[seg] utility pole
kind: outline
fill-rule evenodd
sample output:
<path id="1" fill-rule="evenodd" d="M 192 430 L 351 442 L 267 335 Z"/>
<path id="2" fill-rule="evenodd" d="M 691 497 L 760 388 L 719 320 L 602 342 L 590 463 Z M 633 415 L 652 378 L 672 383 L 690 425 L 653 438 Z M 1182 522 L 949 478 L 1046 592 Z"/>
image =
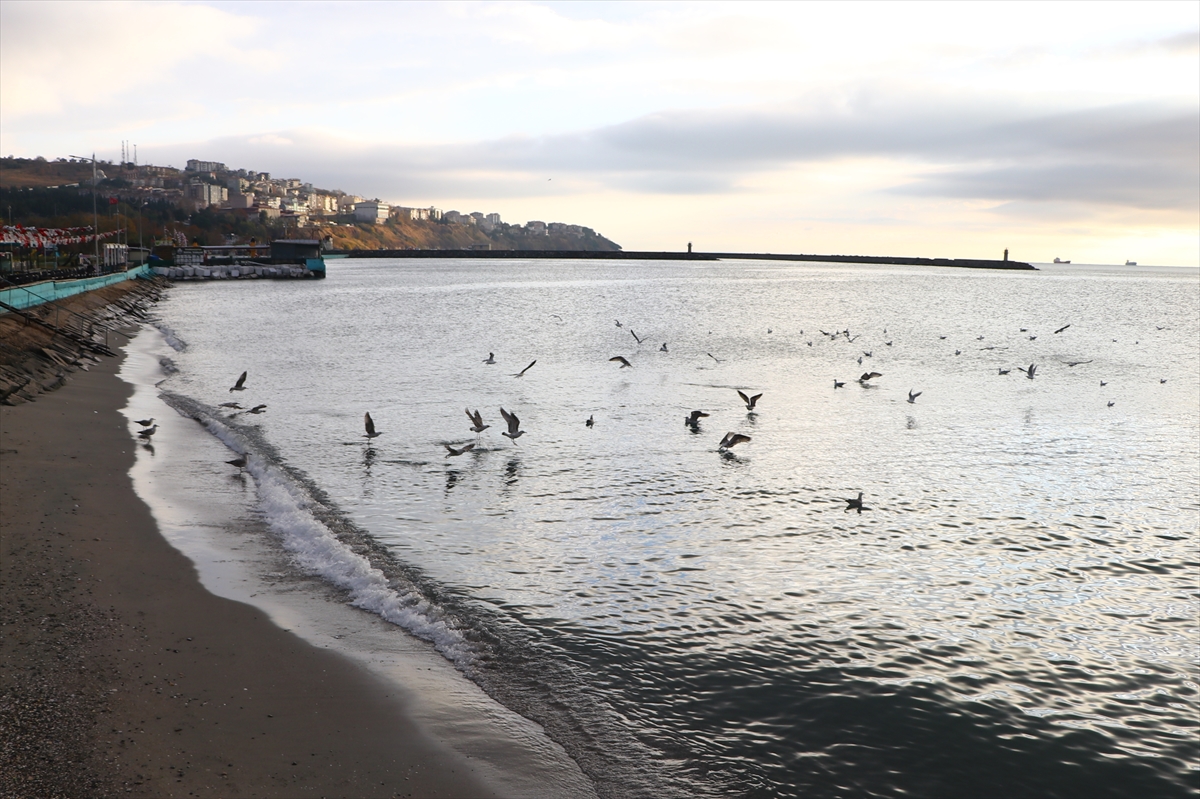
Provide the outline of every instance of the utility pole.
<path id="1" fill-rule="evenodd" d="M 90 158 L 92 165 L 92 189 L 93 205 L 94 227 L 94 244 L 95 266 L 98 272 L 101 266 L 99 252 L 99 234 L 97 200 L 97 168 L 95 154 L 94 151 Z M 68 157 L 77 158 L 83 160 L 88 160 L 88 157 L 73 155 Z"/>

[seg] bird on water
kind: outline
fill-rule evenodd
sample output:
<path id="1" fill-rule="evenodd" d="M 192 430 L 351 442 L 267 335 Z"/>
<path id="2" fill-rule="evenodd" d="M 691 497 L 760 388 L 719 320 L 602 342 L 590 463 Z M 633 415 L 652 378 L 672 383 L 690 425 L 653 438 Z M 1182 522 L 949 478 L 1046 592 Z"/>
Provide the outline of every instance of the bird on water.
<path id="1" fill-rule="evenodd" d="M 748 411 L 753 412 L 755 411 L 757 400 L 762 397 L 762 392 L 753 396 L 748 396 L 739 389 L 737 392 Z"/>
<path id="2" fill-rule="evenodd" d="M 860 490 L 856 499 L 847 498 L 843 501 L 847 502 L 847 506 L 844 510 L 844 512 L 848 512 L 851 510 L 856 510 L 860 515 L 863 510 L 870 510 L 872 509 L 863 505 L 863 494 Z"/>
<path id="3" fill-rule="evenodd" d="M 609 359 L 610 362 L 617 362 L 621 364 L 620 368 L 632 367 L 632 364 L 626 359 L 622 356 L 616 356 Z"/>
<path id="4" fill-rule="evenodd" d="M 465 410 L 466 414 L 472 422 L 471 430 L 476 433 L 481 433 L 490 427 L 490 425 L 483 424 L 481 412 L 477 410 L 473 413 L 469 408 Z"/>
<path id="5" fill-rule="evenodd" d="M 510 413 L 501 407 L 500 412 L 508 427 L 508 432 L 502 432 L 503 436 L 508 437 L 516 444 L 516 439 L 526 432 L 519 429 L 520 424 L 519 419 L 516 414 Z"/>
<path id="6" fill-rule="evenodd" d="M 693 410 L 685 419 L 685 425 L 693 427 L 693 428 L 698 427 L 700 419 L 709 417 L 709 414 L 699 410 Z"/>
<path id="7" fill-rule="evenodd" d="M 143 420 L 135 420 L 135 424 L 136 423 L 144 428 L 149 426 L 153 424 L 155 420 L 152 416 L 151 418 Z"/>
<path id="8" fill-rule="evenodd" d="M 247 378 L 247 372 L 243 371 L 233 386 L 229 390 L 230 392 L 237 391 L 241 391 L 245 390 L 244 384 Z"/>
<path id="9" fill-rule="evenodd" d="M 373 420 L 369 412 L 364 414 L 364 424 L 365 430 L 364 437 L 368 439 L 368 443 L 374 438 L 382 434 L 376 430 Z"/>
<path id="10" fill-rule="evenodd" d="M 845 386 L 845 381 L 838 381 L 835 377 L 834 381 L 834 390 L 841 388 Z"/>
<path id="11" fill-rule="evenodd" d="M 445 457 L 452 457 L 459 456 L 474 449 L 476 443 L 472 442 L 467 444 L 457 450 L 449 444 L 443 444 L 448 453 Z"/>
<path id="12" fill-rule="evenodd" d="M 485 364 L 495 364 L 496 362 L 494 357 L 494 353 L 489 352 L 489 357 L 481 362 Z"/>
<path id="13" fill-rule="evenodd" d="M 1011 370 L 1012 369 L 1008 369 L 998 368 L 998 374 L 1001 375 L 1006 375 L 1010 374 Z"/>
<path id="14" fill-rule="evenodd" d="M 746 435 L 733 432 L 729 432 L 723 438 L 718 447 L 718 451 L 724 451 L 730 449 L 738 444 L 751 441 L 751 437 Z"/>
<path id="15" fill-rule="evenodd" d="M 158 426 L 154 424 L 153 426 L 142 430 L 138 432 L 138 436 L 146 440 L 148 440 L 156 433 Z"/>
<path id="16" fill-rule="evenodd" d="M 668 352 L 667 344 L 665 341 L 660 348 L 661 353 L 662 352 Z"/>
<path id="17" fill-rule="evenodd" d="M 586 427 L 590 428 L 594 426 L 594 415 L 590 415 L 588 419 L 584 422 Z"/>
<path id="18" fill-rule="evenodd" d="M 238 468 L 240 472 L 244 470 L 248 462 L 248 456 L 244 454 L 232 460 L 225 461 L 226 464 L 234 466 Z"/>

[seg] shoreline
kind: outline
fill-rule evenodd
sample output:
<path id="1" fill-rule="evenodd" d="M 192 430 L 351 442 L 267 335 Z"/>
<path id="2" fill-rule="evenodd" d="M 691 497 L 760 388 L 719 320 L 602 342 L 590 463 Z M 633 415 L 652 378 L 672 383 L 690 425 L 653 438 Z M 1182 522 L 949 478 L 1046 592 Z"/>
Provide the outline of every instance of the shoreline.
<path id="1" fill-rule="evenodd" d="M 343 654 L 323 649 L 276 625 L 264 610 L 212 594 L 202 585 L 194 563 L 169 544 L 129 476 L 137 448 L 121 411 L 135 389 L 116 375 L 128 356 L 124 349 L 35 402 L 0 409 L 0 489 L 5 499 L 0 534 L 0 573 L 7 588 L 0 597 L 0 732 L 0 795 L 127 796 L 504 796 L 491 768 L 430 735 L 397 685 Z M 545 795 L 557 794 L 565 785 L 546 785 Z"/>

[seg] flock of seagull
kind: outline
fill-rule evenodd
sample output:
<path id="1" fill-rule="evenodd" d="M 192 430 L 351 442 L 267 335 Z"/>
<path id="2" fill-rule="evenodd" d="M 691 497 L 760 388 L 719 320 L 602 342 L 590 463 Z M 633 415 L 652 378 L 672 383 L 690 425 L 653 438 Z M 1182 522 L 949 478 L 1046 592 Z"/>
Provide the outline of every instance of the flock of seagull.
<path id="1" fill-rule="evenodd" d="M 500 413 L 507 429 L 500 433 L 515 443 L 525 432 L 517 414 L 500 407 Z M 718 445 L 717 451 L 723 454 L 740 444 L 751 441 L 750 436 L 731 430 L 723 436 Z M 464 410 L 470 423 L 469 430 L 478 435 L 492 426 L 484 423 L 481 411 L 468 408 Z M 364 437 L 369 448 L 373 440 L 383 434 L 377 428 L 371 415 L 368 411 L 364 416 Z M 750 395 L 740 390 L 736 390 L 749 415 L 754 416 L 762 393 Z M 447 458 L 460 456 L 475 449 L 476 441 L 457 446 L 443 442 Z M 219 406 L 240 413 L 261 414 L 267 407 L 264 403 L 246 409 L 237 402 L 225 402 Z M 698 433 L 700 420 L 709 416 L 704 410 L 693 410 L 684 419 L 685 425 Z M 152 418 L 136 421 L 144 428 L 137 434 L 147 443 L 158 429 Z M 852 335 L 849 329 L 831 332 L 819 331 L 831 341 L 845 340 L 852 343 L 862 335 Z M 846 512 L 872 510 L 863 504 L 863 492 L 855 498 L 846 498 Z M 856 381 L 865 388 L 872 385 L 871 381 L 884 376 L 877 371 L 867 370 Z M 247 372 L 243 371 L 228 392 L 246 391 Z M 1034 362 L 1028 366 L 1016 369 L 1030 380 L 1035 379 L 1038 367 Z M 607 360 L 619 364 L 620 369 L 633 368 L 633 364 L 624 356 L 618 355 Z M 225 462 L 243 471 L 248 462 L 245 454 Z M 511 377 L 522 378 L 538 363 L 536 359 Z M 909 389 L 907 397 L 908 404 L 914 404 L 923 392 Z M 482 364 L 493 365 L 498 363 L 492 351 Z M 857 362 L 861 365 L 864 357 L 873 358 L 873 351 L 864 350 Z M 630 328 L 629 331 L 639 346 L 645 340 Z M 835 390 L 844 388 L 846 381 L 833 380 Z M 589 417 L 584 423 L 589 429 L 595 425 L 594 415 Z M 1056 329 L 1053 334 L 1060 334 L 1072 326 L 1068 324 Z M 1001 376 L 1010 374 L 1011 370 L 1001 367 L 997 370 Z M 1066 363 L 1072 367 L 1092 361 L 1075 361 Z M 659 352 L 669 352 L 667 342 L 662 343 Z M 710 353 L 704 353 L 719 364 L 720 359 Z M 884 346 L 891 347 L 894 342 L 887 339 Z M 984 350 L 994 350 L 998 347 L 985 347 Z M 624 327 L 618 319 L 615 326 Z M 1030 340 L 1035 340 L 1037 335 L 1029 335 Z M 1108 408 L 1116 404 L 1109 400 Z M 955 355 L 961 355 L 961 350 L 956 350 Z M 1106 385 L 1106 381 L 1101 381 L 1100 386 Z M 806 345 L 813 346 L 811 339 Z M 982 341 L 984 337 L 980 336 L 976 339 Z"/>

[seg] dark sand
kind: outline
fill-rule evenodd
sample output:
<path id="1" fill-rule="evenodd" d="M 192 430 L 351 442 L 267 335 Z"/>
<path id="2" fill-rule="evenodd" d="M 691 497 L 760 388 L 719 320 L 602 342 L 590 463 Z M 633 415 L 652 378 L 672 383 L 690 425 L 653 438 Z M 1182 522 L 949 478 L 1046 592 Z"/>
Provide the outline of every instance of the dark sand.
<path id="1" fill-rule="evenodd" d="M 251 607 L 214 596 L 201 586 L 192 563 L 163 540 L 147 507 L 134 492 L 128 472 L 134 461 L 134 445 L 119 411 L 132 389 L 117 377 L 118 358 L 107 358 L 87 372 L 74 372 L 66 386 L 19 407 L 0 407 L 0 796 L 207 796 L 478 797 L 498 795 L 473 771 L 470 761 L 426 736 L 406 714 L 404 702 L 382 682 L 346 657 L 310 646 Z"/>

